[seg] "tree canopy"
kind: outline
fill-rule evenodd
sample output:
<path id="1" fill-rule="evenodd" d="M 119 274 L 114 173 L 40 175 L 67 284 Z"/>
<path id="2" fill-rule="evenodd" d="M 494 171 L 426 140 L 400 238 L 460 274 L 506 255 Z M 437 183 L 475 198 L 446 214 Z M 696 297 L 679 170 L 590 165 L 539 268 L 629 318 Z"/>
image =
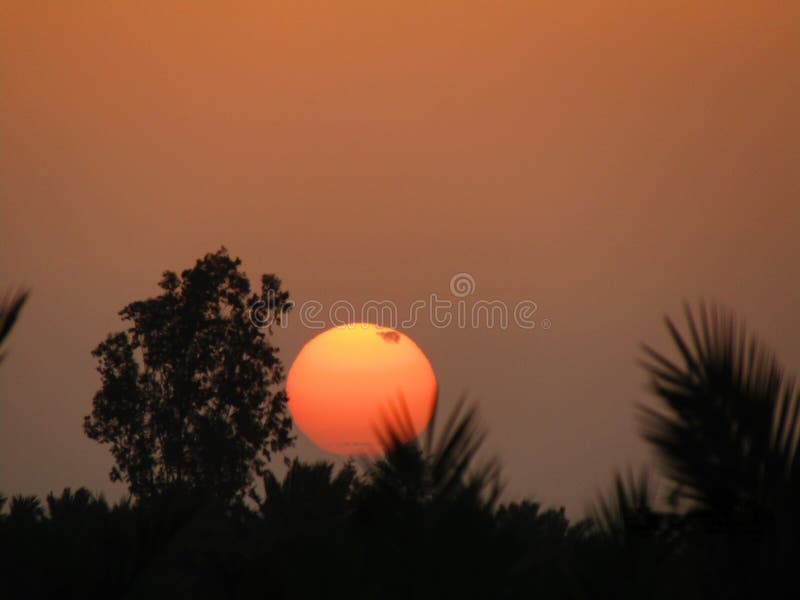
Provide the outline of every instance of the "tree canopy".
<path id="1" fill-rule="evenodd" d="M 251 307 L 258 305 L 277 324 L 289 308 L 288 295 L 275 275 L 263 275 L 259 292 L 253 292 L 238 258 L 232 259 L 224 248 L 197 261 L 195 266 L 179 274 L 166 270 L 159 284 L 161 295 L 129 304 L 118 314 L 131 326 L 125 331 L 111 334 L 93 350 L 103 385 L 94 396 L 92 414 L 85 417 L 84 428 L 88 437 L 110 446 L 115 462 L 110 479 L 126 482 L 132 494 L 142 498 L 166 490 L 214 496 L 228 501 L 248 493 L 255 475 L 262 475 L 270 456 L 293 443 L 285 393 L 280 387 L 285 373 L 276 348 L 269 341 L 273 328 L 258 328 L 250 320 Z"/>

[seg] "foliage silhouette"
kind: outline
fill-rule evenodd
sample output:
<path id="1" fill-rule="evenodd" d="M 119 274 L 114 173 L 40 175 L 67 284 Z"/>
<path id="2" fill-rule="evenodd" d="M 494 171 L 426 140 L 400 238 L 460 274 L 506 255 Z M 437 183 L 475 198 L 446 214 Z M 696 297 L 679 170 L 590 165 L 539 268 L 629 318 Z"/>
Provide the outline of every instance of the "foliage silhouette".
<path id="1" fill-rule="evenodd" d="M 263 478 L 265 496 L 262 500 L 255 492 L 251 496 L 258 504 L 259 511 L 267 522 L 274 523 L 274 527 L 307 527 L 347 513 L 349 503 L 358 485 L 357 471 L 352 464 L 348 463 L 334 476 L 332 463 L 324 462 L 305 464 L 296 459 L 291 464 L 282 482 L 271 471 L 267 471 Z"/>
<path id="2" fill-rule="evenodd" d="M 460 401 L 440 429 L 436 415 L 421 438 L 411 439 L 411 419 L 401 400 L 389 405 L 377 431 L 384 446 L 384 456 L 343 464 L 290 462 L 284 477 L 262 468 L 263 494 L 251 489 L 241 503 L 220 494 L 198 494 L 199 487 L 170 485 L 111 504 L 84 489 L 48 495 L 44 503 L 32 496 L 0 497 L 0 595 L 4 598 L 293 598 L 428 598 L 667 599 L 791 597 L 798 549 L 797 459 L 797 393 L 772 356 L 723 310 L 701 306 L 698 318 L 687 309 L 689 340 L 667 321 L 682 361 L 680 365 L 647 347 L 645 364 L 662 408 L 639 407 L 644 435 L 654 446 L 672 493 L 660 503 L 647 472 L 616 474 L 609 491 L 596 501 L 588 519 L 571 524 L 562 509 L 545 509 L 530 500 L 500 504 L 501 476 L 497 460 L 479 461 L 484 434 L 475 407 Z"/>
<path id="3" fill-rule="evenodd" d="M 261 474 L 270 456 L 292 444 L 285 392 L 271 389 L 282 382 L 285 375 L 275 347 L 269 344 L 266 335 L 272 331 L 259 329 L 250 322 L 250 308 L 260 302 L 277 322 L 288 308 L 288 292 L 282 291 L 280 280 L 273 275 L 263 275 L 260 294 L 251 293 L 249 280 L 239 269 L 240 259 L 231 259 L 224 248 L 197 261 L 195 266 L 179 274 L 166 270 L 159 285 L 164 293 L 154 298 L 129 304 L 119 314 L 132 324 L 127 331 L 109 335 L 94 351 L 103 385 L 94 397 L 92 414 L 85 418 L 84 428 L 88 437 L 110 445 L 116 464 L 111 472 L 111 480 L 124 480 L 134 496 L 142 497 L 174 488 L 181 493 L 210 494 L 225 500 L 240 498 L 251 488 L 253 473 Z"/>
<path id="4" fill-rule="evenodd" d="M 441 431 L 437 431 L 437 407 L 427 430 L 420 439 L 413 438 L 412 422 L 403 399 L 390 403 L 378 432 L 384 448 L 384 457 L 363 462 L 365 483 L 357 497 L 354 525 L 362 541 L 361 547 L 370 550 L 362 555 L 366 571 L 374 574 L 372 594 L 387 598 L 414 597 L 482 597 L 497 594 L 505 559 L 494 528 L 493 510 L 501 488 L 499 464 L 494 460 L 478 466 L 475 459 L 486 434 L 478 425 L 476 407 L 468 407 L 462 399 L 447 419 Z"/>
<path id="5" fill-rule="evenodd" d="M 35 496 L 30 496 L 16 495 L 11 499 L 9 514 L 7 520 L 9 524 L 21 524 L 25 525 L 40 522 L 44 516 L 44 510 L 39 499 Z"/>
<path id="6" fill-rule="evenodd" d="M 631 468 L 624 474 L 616 473 L 608 496 L 601 496 L 590 511 L 592 531 L 596 536 L 588 546 L 600 549 L 592 560 L 583 560 L 583 564 L 594 564 L 596 568 L 582 578 L 587 590 L 599 586 L 614 591 L 615 598 L 641 598 L 666 599 L 680 595 L 693 597 L 683 574 L 691 570 L 679 560 L 679 540 L 677 533 L 679 527 L 674 514 L 659 512 L 653 507 L 655 492 L 647 471 L 643 469 L 638 475 Z"/>
<path id="7" fill-rule="evenodd" d="M 384 451 L 383 458 L 366 462 L 364 466 L 373 491 L 384 493 L 388 497 L 422 503 L 450 502 L 467 497 L 480 508 L 490 510 L 501 493 L 500 469 L 498 461 L 493 459 L 479 466 L 474 466 L 475 457 L 485 439 L 486 433 L 479 427 L 476 406 L 467 407 L 464 397 L 459 401 L 437 436 L 437 422 L 438 402 L 434 407 L 434 411 L 422 441 L 413 435 L 413 423 L 404 400 L 401 396 L 397 401 L 388 403 L 376 432 Z"/>
<path id="8" fill-rule="evenodd" d="M 665 320 L 682 362 L 676 363 L 646 345 L 644 365 L 650 375 L 652 388 L 667 411 L 641 406 L 640 411 L 645 438 L 654 445 L 666 475 L 676 486 L 673 498 L 686 506 L 683 536 L 698 561 L 702 561 L 709 576 L 703 584 L 704 593 L 733 598 L 761 595 L 792 580 L 795 561 L 800 550 L 800 466 L 798 448 L 800 399 L 792 378 L 787 378 L 775 357 L 728 311 L 701 303 L 696 318 L 687 305 L 685 309 L 689 338 L 682 336 L 671 319 Z"/>
<path id="9" fill-rule="evenodd" d="M 680 496 L 691 502 L 696 509 L 711 511 L 720 518 L 734 518 L 737 513 L 761 509 L 773 511 L 797 506 L 800 478 L 798 447 L 800 397 L 774 356 L 746 332 L 731 314 L 714 306 L 709 311 L 701 304 L 698 325 L 688 306 L 685 311 L 691 340 L 685 340 L 669 318 L 666 323 L 684 363 L 680 367 L 646 345 L 645 350 L 651 361 L 644 363 L 652 378 L 652 388 L 670 412 L 665 413 L 641 406 L 645 436 L 657 449 L 668 476 L 677 484 Z"/>
<path id="10" fill-rule="evenodd" d="M 259 564 L 269 565 L 276 573 L 275 581 L 281 581 L 283 585 L 270 585 L 274 597 L 304 598 L 316 598 L 340 595 L 349 587 L 348 596 L 359 597 L 353 588 L 358 586 L 359 571 L 353 559 L 357 554 L 358 542 L 350 526 L 355 492 L 361 484 L 353 464 L 347 463 L 334 474 L 334 464 L 327 462 L 307 464 L 294 460 L 281 481 L 272 471 L 264 475 L 264 498 L 253 495 L 256 505 L 255 518 L 248 521 L 247 531 L 251 534 L 249 545 L 251 554 Z"/>
<path id="11" fill-rule="evenodd" d="M 0 364 L 4 360 L 6 353 L 3 349 L 3 344 L 18 318 L 21 311 L 29 296 L 29 291 L 19 291 L 12 294 L 8 294 L 0 302 Z"/>
<path id="12" fill-rule="evenodd" d="M 524 500 L 499 506 L 495 515 L 496 541 L 496 551 L 501 552 L 505 562 L 503 577 L 504 597 L 518 597 L 523 589 L 528 597 L 557 598 L 584 598 L 584 590 L 581 584 L 582 576 L 591 581 L 593 593 L 587 597 L 597 596 L 596 576 L 582 574 L 578 562 L 582 549 L 585 555 L 590 543 L 590 523 L 582 520 L 571 525 L 563 508 L 542 510 L 539 503 Z"/>
<path id="13" fill-rule="evenodd" d="M 612 541 L 620 545 L 626 545 L 631 543 L 631 537 L 642 531 L 648 531 L 653 529 L 653 521 L 656 516 L 652 508 L 653 494 L 647 472 L 643 470 L 638 477 L 630 470 L 625 477 L 618 473 L 614 479 L 612 492 L 608 498 L 601 497 L 592 511 L 592 519 L 597 528 Z"/>

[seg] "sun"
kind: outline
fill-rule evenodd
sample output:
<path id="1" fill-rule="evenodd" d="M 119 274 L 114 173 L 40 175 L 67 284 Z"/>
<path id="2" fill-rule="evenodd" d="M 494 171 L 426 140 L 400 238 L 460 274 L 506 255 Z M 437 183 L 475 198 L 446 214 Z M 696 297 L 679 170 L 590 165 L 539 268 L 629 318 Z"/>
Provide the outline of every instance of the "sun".
<path id="1" fill-rule="evenodd" d="M 318 334 L 303 347 L 290 368 L 287 380 L 288 407 L 298 428 L 323 450 L 340 455 L 364 454 L 375 455 L 382 451 L 376 432 L 392 403 L 400 400 L 406 405 L 413 430 L 406 441 L 419 435 L 429 422 L 437 398 L 437 381 L 429 360 L 413 340 L 402 332 L 368 323 L 357 323 L 335 327 Z"/>

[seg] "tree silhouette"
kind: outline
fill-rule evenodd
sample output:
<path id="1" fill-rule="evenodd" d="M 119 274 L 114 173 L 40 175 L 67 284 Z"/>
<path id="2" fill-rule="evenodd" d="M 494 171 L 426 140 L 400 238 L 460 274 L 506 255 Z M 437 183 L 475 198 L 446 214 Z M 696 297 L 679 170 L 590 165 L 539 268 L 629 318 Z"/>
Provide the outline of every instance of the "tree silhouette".
<path id="1" fill-rule="evenodd" d="M 15 495 L 11 500 L 9 507 L 9 513 L 7 518 L 9 524 L 22 524 L 26 525 L 40 522 L 44 518 L 45 512 L 38 497 L 31 495 L 26 496 L 22 495 Z"/>
<path id="2" fill-rule="evenodd" d="M 509 591 L 505 597 L 515 597 L 515 591 L 524 590 L 527 597 L 548 598 L 581 598 L 580 571 L 574 568 L 576 553 L 589 544 L 589 521 L 581 521 L 573 525 L 567 520 L 564 508 L 542 510 L 539 503 L 524 500 L 502 505 L 497 510 L 495 518 L 498 539 L 494 552 L 501 555 L 506 563 L 502 585 Z M 600 597 L 595 578 L 591 581 L 593 592 L 589 597 Z"/>
<path id="3" fill-rule="evenodd" d="M 85 418 L 84 430 L 91 439 L 110 444 L 116 463 L 111 472 L 111 480 L 124 480 L 134 496 L 145 497 L 171 489 L 180 493 L 210 495 L 223 500 L 241 498 L 251 486 L 254 473 L 261 474 L 272 454 L 292 444 L 285 392 L 272 389 L 283 381 L 284 373 L 277 351 L 266 339 L 272 328 L 257 328 L 251 321 L 251 307 L 260 306 L 262 317 L 277 322 L 289 308 L 288 295 L 275 275 L 263 275 L 260 293 L 251 293 L 249 279 L 239 270 L 241 260 L 230 258 L 224 248 L 197 261 L 194 267 L 179 274 L 166 270 L 159 285 L 163 292 L 154 298 L 129 304 L 119 314 L 132 324 L 127 331 L 109 335 L 94 351 L 103 385 L 94 397 L 92 414 Z"/>
<path id="4" fill-rule="evenodd" d="M 632 538 L 655 529 L 654 522 L 657 517 L 652 508 L 653 493 L 647 472 L 643 470 L 637 477 L 631 470 L 624 476 L 619 473 L 615 475 L 611 494 L 607 497 L 600 497 L 592 511 L 592 520 L 594 524 L 608 539 L 617 544 L 622 545 L 630 544 Z"/>
<path id="5" fill-rule="evenodd" d="M 333 471 L 334 465 L 329 462 L 303 463 L 296 459 L 291 464 L 282 481 L 278 480 L 274 473 L 268 470 L 263 476 L 265 498 L 259 498 L 255 493 L 250 497 L 257 502 L 261 514 L 272 526 L 291 529 L 317 527 L 323 522 L 340 517 L 348 512 L 351 498 L 358 486 L 356 470 L 352 464 L 348 463 L 334 476 Z"/>
<path id="6" fill-rule="evenodd" d="M 589 539 L 587 546 L 597 554 L 592 558 L 584 558 L 582 567 L 601 567 L 588 569 L 589 577 L 583 576 L 589 590 L 602 586 L 613 592 L 614 597 L 636 599 L 652 598 L 665 599 L 681 595 L 691 597 L 690 592 L 685 588 L 687 565 L 682 564 L 676 569 L 679 541 L 678 517 L 671 513 L 658 512 L 654 508 L 654 488 L 646 470 L 642 470 L 638 475 L 629 469 L 625 474 L 616 473 L 609 493 L 599 498 L 591 511 L 591 522 L 594 539 Z"/>
<path id="7" fill-rule="evenodd" d="M 371 493 L 382 493 L 389 497 L 422 504 L 454 501 L 467 498 L 479 508 L 491 510 L 501 493 L 500 464 L 495 458 L 476 466 L 476 456 L 486 437 L 486 433 L 479 424 L 476 405 L 468 406 L 462 397 L 447 419 L 442 430 L 437 432 L 437 403 L 423 440 L 414 437 L 412 420 L 402 396 L 395 402 L 389 403 L 384 411 L 384 417 L 376 432 L 385 453 L 382 458 L 364 463 Z"/>
<path id="8" fill-rule="evenodd" d="M 709 311 L 701 304 L 699 326 L 688 307 L 686 313 L 691 341 L 684 340 L 671 320 L 667 319 L 667 326 L 680 352 L 684 365 L 677 365 L 646 345 L 645 350 L 652 361 L 645 363 L 652 378 L 652 388 L 669 410 L 665 413 L 641 406 L 645 436 L 656 448 L 670 478 L 677 484 L 679 496 L 689 501 L 696 510 L 712 511 L 718 518 L 735 519 L 737 514 L 756 510 L 781 511 L 790 507 L 793 512 L 800 499 L 800 465 L 798 447 L 800 397 L 773 355 L 747 333 L 731 314 L 713 307 Z"/>
<path id="9" fill-rule="evenodd" d="M 800 463 L 798 455 L 800 399 L 792 379 L 786 377 L 776 358 L 727 311 L 700 304 L 698 320 L 687 305 L 685 309 L 689 338 L 685 339 L 670 319 L 665 320 L 682 362 L 676 363 L 647 346 L 645 366 L 651 377 L 651 386 L 667 411 L 640 406 L 644 435 L 655 447 L 667 474 L 676 486 L 673 497 L 687 507 L 683 534 L 699 560 L 705 561 L 708 578 L 704 592 L 723 597 L 751 597 L 767 594 L 767 586 L 791 581 L 800 541 Z"/>
<path id="10" fill-rule="evenodd" d="M 467 407 L 461 400 L 448 417 L 441 431 L 437 430 L 436 410 L 422 439 L 414 438 L 412 421 L 403 399 L 396 402 L 390 403 L 378 432 L 384 451 L 384 456 L 364 462 L 364 485 L 357 495 L 354 525 L 361 541 L 365 571 L 373 574 L 374 580 L 370 596 L 386 598 L 429 597 L 498 597 L 498 587 L 505 584 L 499 576 L 508 562 L 497 542 L 494 527 L 494 508 L 501 489 L 499 463 L 493 459 L 479 464 L 476 459 L 486 433 L 478 423 L 476 406 Z"/>
<path id="11" fill-rule="evenodd" d="M 354 493 L 358 487 L 358 479 L 354 465 L 347 462 L 334 475 L 334 465 L 329 462 L 303 463 L 295 459 L 281 481 L 271 471 L 264 475 L 264 499 L 252 494 L 257 504 L 256 518 L 247 522 L 247 532 L 252 535 L 251 549 L 259 564 L 267 565 L 276 571 L 270 582 L 270 597 L 288 597 L 292 598 L 359 597 L 356 591 L 364 577 L 354 559 L 357 547 L 350 525 Z"/>
<path id="12" fill-rule="evenodd" d="M 685 599 L 790 597 L 800 542 L 797 448 L 800 431 L 800 398 L 773 357 L 726 312 L 701 306 L 698 317 L 687 310 L 688 338 L 667 320 L 681 363 L 648 349 L 646 365 L 662 408 L 640 407 L 645 436 L 655 445 L 667 479 L 675 486 L 666 504 L 658 504 L 646 473 L 617 475 L 609 491 L 595 503 L 590 519 L 570 523 L 563 509 L 542 510 L 538 503 L 526 500 L 499 505 L 500 475 L 497 461 L 476 465 L 484 435 L 474 408 L 460 403 L 439 430 L 434 417 L 426 434 L 417 440 L 402 400 L 389 405 L 378 431 L 385 455 L 336 468 L 333 464 L 292 462 L 281 480 L 264 465 L 247 468 L 263 476 L 264 493 L 228 486 L 232 479 L 217 480 L 202 443 L 234 455 L 239 446 L 225 446 L 196 426 L 226 403 L 218 390 L 242 389 L 252 380 L 221 377 L 238 371 L 233 356 L 251 358 L 254 346 L 268 349 L 272 367 L 262 364 L 261 391 L 281 380 L 274 348 L 241 329 L 246 303 L 264 298 L 248 292 L 236 262 L 218 251 L 178 277 L 167 273 L 160 298 L 130 305 L 123 313 L 134 326 L 101 344 L 97 353 L 104 378 L 99 412 L 110 431 L 131 432 L 122 442 L 144 440 L 151 447 L 143 492 L 112 505 L 83 488 L 48 495 L 44 503 L 34 496 L 0 496 L 0 595 L 4 598 L 330 598 L 552 598 Z M 185 438 L 181 480 L 164 447 L 165 423 Z M 280 289 L 278 280 L 266 278 L 267 291 Z M 251 502 L 229 502 L 248 490 Z M 281 303 L 263 304 L 280 315 Z M 185 409 L 185 421 L 176 420 L 176 410 Z M 267 405 L 280 395 L 265 396 Z"/>

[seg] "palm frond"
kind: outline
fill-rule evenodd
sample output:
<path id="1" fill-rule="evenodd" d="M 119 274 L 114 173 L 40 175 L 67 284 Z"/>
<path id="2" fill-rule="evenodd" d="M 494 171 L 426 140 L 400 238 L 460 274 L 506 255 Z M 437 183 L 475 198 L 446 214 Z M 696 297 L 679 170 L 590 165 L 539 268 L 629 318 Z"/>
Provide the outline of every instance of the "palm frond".
<path id="1" fill-rule="evenodd" d="M 607 496 L 600 496 L 590 512 L 590 518 L 596 529 L 610 539 L 621 544 L 626 543 L 630 536 L 635 533 L 639 533 L 647 526 L 653 514 L 652 504 L 653 494 L 651 482 L 647 472 L 643 469 L 638 476 L 631 469 L 623 476 L 620 472 L 615 475 L 611 493 Z"/>
<path id="2" fill-rule="evenodd" d="M 39 498 L 34 495 L 16 495 L 12 497 L 9 507 L 8 519 L 17 522 L 33 523 L 41 521 L 45 516 L 44 509 Z"/>
<path id="3" fill-rule="evenodd" d="M 698 508 L 711 510 L 722 516 L 750 507 L 774 508 L 778 505 L 791 505 L 798 496 L 800 469 L 797 462 L 800 401 L 794 381 L 786 377 L 775 357 L 728 311 L 700 303 L 697 320 L 687 304 L 685 311 L 689 334 L 686 339 L 668 317 L 665 322 L 682 362 L 678 364 L 645 344 L 643 365 L 650 376 L 651 388 L 661 401 L 662 410 L 640 405 L 640 417 L 645 438 L 654 445 L 668 476 L 678 485 L 682 495 Z"/>
<path id="4" fill-rule="evenodd" d="M 29 291 L 23 290 L 8 294 L 0 302 L 0 348 L 3 342 L 10 332 L 18 317 L 22 308 L 29 296 Z M 0 363 L 6 354 L 0 350 Z"/>
<path id="5" fill-rule="evenodd" d="M 485 439 L 485 431 L 480 427 L 476 405 L 468 406 L 463 397 L 448 417 L 441 431 L 436 433 L 436 414 L 439 410 L 437 402 L 424 439 L 415 438 L 410 414 L 402 397 L 386 407 L 381 425 L 375 430 L 385 452 L 383 458 L 365 463 L 365 469 L 372 484 L 389 489 L 403 497 L 411 496 L 424 501 L 451 499 L 466 493 L 481 499 L 485 506 L 494 505 L 501 491 L 499 463 L 495 458 L 476 465 L 476 456 Z"/>

